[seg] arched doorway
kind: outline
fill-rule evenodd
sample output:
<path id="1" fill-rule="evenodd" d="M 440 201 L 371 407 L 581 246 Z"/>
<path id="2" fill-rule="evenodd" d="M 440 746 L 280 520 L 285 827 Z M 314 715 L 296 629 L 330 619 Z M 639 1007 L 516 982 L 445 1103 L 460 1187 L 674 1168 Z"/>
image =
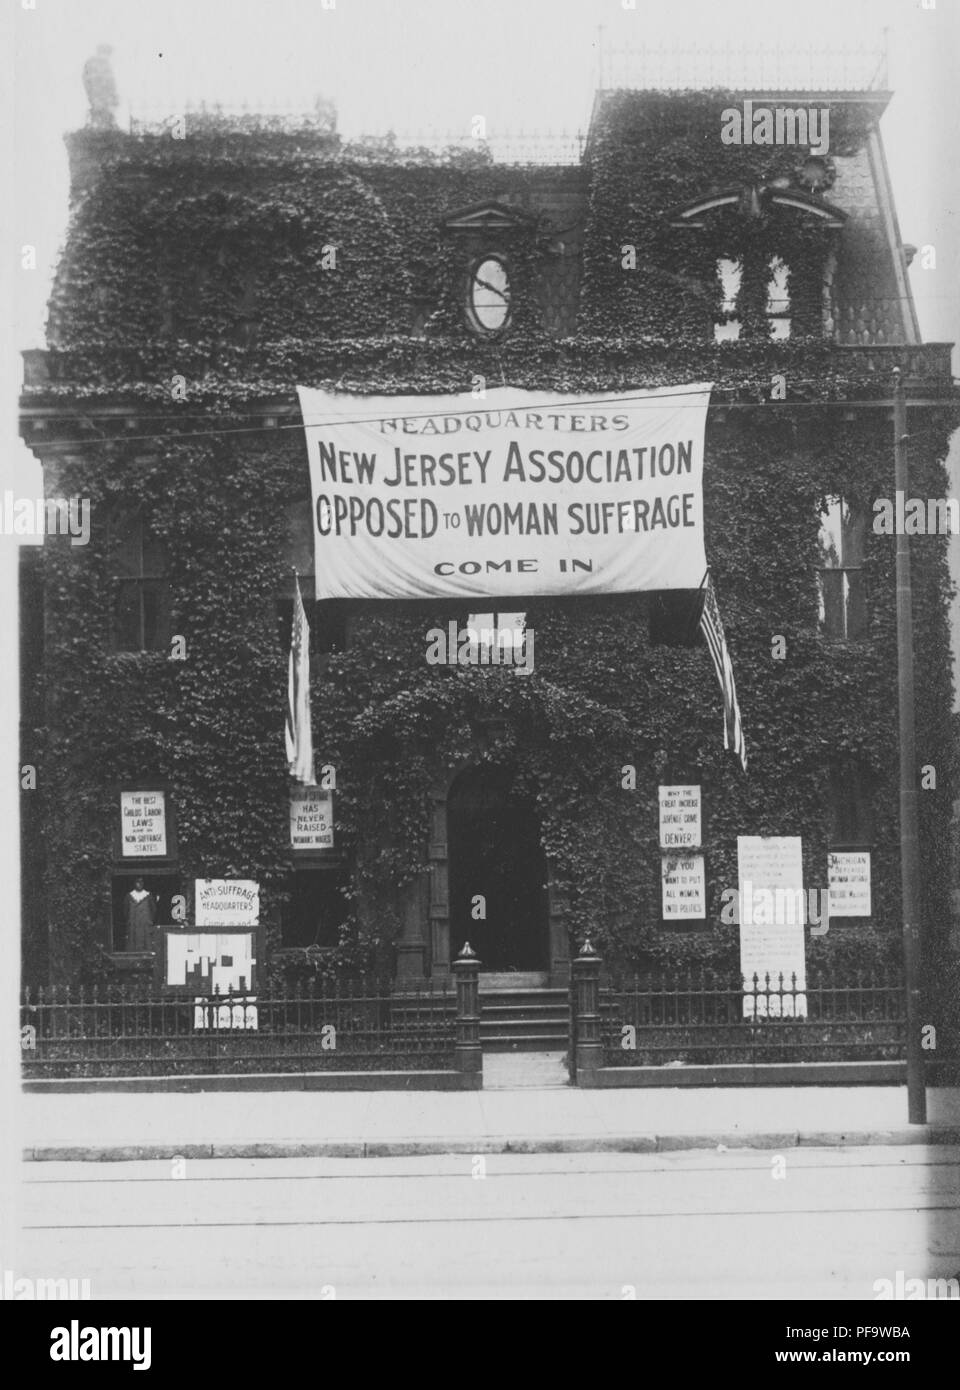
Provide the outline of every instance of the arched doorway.
<path id="1" fill-rule="evenodd" d="M 454 956 L 468 939 L 486 971 L 540 971 L 550 969 L 550 950 L 546 862 L 541 842 L 540 822 L 533 801 L 516 790 L 512 770 L 499 765 L 466 768 L 453 782 L 447 800 L 449 875 L 450 947 Z"/>

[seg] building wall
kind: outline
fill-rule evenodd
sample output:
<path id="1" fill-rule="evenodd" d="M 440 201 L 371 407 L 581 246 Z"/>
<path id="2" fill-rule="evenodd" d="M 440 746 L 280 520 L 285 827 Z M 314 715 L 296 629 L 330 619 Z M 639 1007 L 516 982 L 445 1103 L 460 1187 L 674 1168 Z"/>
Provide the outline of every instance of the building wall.
<path id="1" fill-rule="evenodd" d="M 867 534 L 868 630 L 861 641 L 830 642 L 817 629 L 818 512 L 827 495 L 889 496 L 892 471 L 888 384 L 866 360 L 823 341 L 820 265 L 837 233 L 819 224 L 792 234 L 785 213 L 745 233 L 761 251 L 791 242 L 797 278 L 795 336 L 785 345 L 754 337 L 715 349 L 713 261 L 739 235 L 736 208 L 705 234 L 667 231 L 667 214 L 711 187 L 763 185 L 785 161 L 766 152 L 705 148 L 701 136 L 722 96 L 673 127 L 655 101 L 611 106 L 581 170 L 356 165 L 326 150 L 237 138 L 160 143 L 92 133 L 73 139 L 81 192 L 51 311 L 53 346 L 27 390 L 25 433 L 44 463 L 47 493 L 90 496 L 95 525 L 87 548 L 56 538 L 44 550 L 47 727 L 46 888 L 54 978 L 96 978 L 107 970 L 119 786 L 162 783 L 176 808 L 179 876 L 255 878 L 261 883 L 268 969 L 286 969 L 280 921 L 291 870 L 282 732 L 288 656 L 277 631 L 276 600 L 289 592 L 288 509 L 309 506 L 304 452 L 291 399 L 295 383 L 414 394 L 467 389 L 475 379 L 574 393 L 714 379 L 706 446 L 706 541 L 732 653 L 751 760 L 746 776 L 723 750 L 719 694 L 705 649 L 651 642 L 652 597 L 517 601 L 536 632 L 536 671 L 529 677 L 427 666 L 424 634 L 456 614 L 450 605 L 353 605 L 347 647 L 318 662 L 312 686 L 317 761 L 336 766 L 337 840 L 352 898 L 335 962 L 395 961 L 397 944 L 422 940 L 419 969 L 431 967 L 427 882 L 436 799 L 457 766 L 484 761 L 509 767 L 540 812 L 555 918 L 577 943 L 587 934 L 608 957 L 699 964 L 736 959 L 737 929 L 721 920 L 722 892 L 737 883 L 737 835 L 802 835 L 806 884 L 825 887 L 833 769 L 851 766 L 869 787 L 874 907 L 870 920 L 839 922 L 810 946 L 811 957 L 866 965 L 897 951 L 899 919 L 893 541 Z M 117 590 L 111 520 L 118 508 L 140 508 L 168 547 L 172 634 L 184 637 L 185 655 L 115 652 L 109 635 Z M 664 926 L 659 914 L 658 783 L 691 779 L 703 784 L 708 902 L 705 922 Z M 940 761 L 951 703 L 944 554 L 932 547 L 916 557 L 919 758 Z M 465 269 L 486 233 L 445 224 L 477 205 L 517 215 L 495 233 L 514 270 L 514 317 L 504 338 L 480 342 L 466 331 L 460 307 Z M 943 952 L 948 908 L 949 813 L 957 778 L 949 764 L 921 804 L 929 958 Z M 924 389 L 913 467 L 917 486 L 942 496 L 951 396 L 935 373 Z M 851 124 L 836 159 L 858 160 L 865 134 Z M 91 408 L 101 421 L 96 444 L 57 444 L 82 437 Z M 317 254 L 336 245 L 339 267 L 325 279 Z M 624 269 L 622 245 L 640 246 L 639 270 Z M 787 401 L 770 406 L 771 379 L 783 375 Z M 857 198 L 871 196 L 861 167 Z M 850 221 L 870 217 L 851 200 Z"/>

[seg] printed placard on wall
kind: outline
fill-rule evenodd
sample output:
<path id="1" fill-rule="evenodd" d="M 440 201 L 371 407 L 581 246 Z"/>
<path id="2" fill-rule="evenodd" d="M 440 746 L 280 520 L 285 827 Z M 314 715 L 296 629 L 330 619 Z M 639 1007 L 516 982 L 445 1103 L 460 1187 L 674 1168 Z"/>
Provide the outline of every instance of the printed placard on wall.
<path id="1" fill-rule="evenodd" d="M 664 855 L 662 861 L 662 913 L 664 920 L 704 919 L 706 915 L 706 898 L 705 865 L 703 855 L 690 855 L 682 856 Z"/>
<path id="2" fill-rule="evenodd" d="M 121 852 L 124 857 L 144 858 L 149 857 L 165 857 L 167 853 L 165 794 L 161 791 L 121 791 Z"/>
<path id="3" fill-rule="evenodd" d="M 229 1003 L 217 1004 L 198 997 L 194 1002 L 194 1028 L 199 1030 L 210 1029 L 221 1031 L 228 1030 L 258 1030 L 258 1013 L 256 999 L 247 998 L 241 1003 Z"/>
<path id="4" fill-rule="evenodd" d="M 166 934 L 166 982 L 168 986 L 188 988 L 198 994 L 209 995 L 248 992 L 254 988 L 255 954 L 255 934 L 249 931 L 232 933 L 176 931 L 168 930 Z"/>
<path id="5" fill-rule="evenodd" d="M 701 846 L 701 790 L 699 785 L 659 786 L 659 830 L 660 846 L 665 849 Z"/>
<path id="6" fill-rule="evenodd" d="M 830 917 L 871 917 L 871 856 L 869 851 L 848 851 L 828 853 L 828 876 Z"/>
<path id="7" fill-rule="evenodd" d="M 766 989 L 766 975 L 770 975 L 770 990 L 777 990 L 782 973 L 784 990 L 792 989 L 795 974 L 797 990 L 805 990 L 805 896 L 803 891 L 802 842 L 800 836 L 773 837 L 739 836 L 738 841 L 738 873 L 741 973 L 752 989 L 753 975 L 759 978 L 758 990 Z M 744 1016 L 760 1015 L 781 1013 L 780 995 L 748 995 L 744 999 Z M 791 994 L 782 998 L 783 1014 L 806 1015 L 806 996 L 798 992 L 795 1001 Z"/>
<path id="8" fill-rule="evenodd" d="M 334 845 L 333 814 L 333 793 L 317 787 L 302 786 L 292 789 L 290 799 L 290 837 L 292 849 L 309 850 L 332 849 Z"/>
<path id="9" fill-rule="evenodd" d="M 582 397 L 495 387 L 480 402 L 471 395 L 387 397 L 348 395 L 298 387 L 310 466 L 317 598 L 398 598 L 609 593 L 699 588 L 705 573 L 702 491 L 704 430 L 711 386 L 697 383 L 629 394 L 601 393 Z"/>
<path id="10" fill-rule="evenodd" d="M 210 928 L 259 925 L 259 882 L 246 880 L 196 879 L 195 884 L 195 922 L 197 926 Z"/>

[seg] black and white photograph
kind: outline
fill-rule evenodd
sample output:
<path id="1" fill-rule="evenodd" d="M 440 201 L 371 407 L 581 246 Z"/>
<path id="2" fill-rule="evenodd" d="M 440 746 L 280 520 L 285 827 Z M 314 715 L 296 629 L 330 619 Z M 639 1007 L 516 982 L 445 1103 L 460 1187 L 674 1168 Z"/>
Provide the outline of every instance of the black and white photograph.
<path id="1" fill-rule="evenodd" d="M 5 449 L 0 511 L 4 631 L 3 1114 L 0 1298 L 26 1370 L 83 1361 L 176 1383 L 189 1328 L 192 1371 L 224 1373 L 231 1348 L 284 1331 L 310 1302 L 644 1302 L 643 1335 L 672 1368 L 706 1369 L 731 1336 L 761 1374 L 783 1363 L 936 1366 L 960 1289 L 960 19 L 954 0 L 117 0 L 7 0 Z"/>

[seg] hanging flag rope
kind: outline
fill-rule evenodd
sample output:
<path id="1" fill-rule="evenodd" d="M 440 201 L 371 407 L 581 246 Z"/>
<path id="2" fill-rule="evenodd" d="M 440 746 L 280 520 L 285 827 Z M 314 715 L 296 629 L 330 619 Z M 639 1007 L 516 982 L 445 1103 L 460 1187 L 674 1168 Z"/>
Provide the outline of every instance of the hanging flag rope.
<path id="1" fill-rule="evenodd" d="M 739 758 L 743 771 L 747 770 L 747 751 L 743 733 L 732 664 L 727 647 L 723 626 L 711 576 L 708 570 L 705 576 L 703 605 L 701 610 L 700 625 L 721 687 L 724 711 L 724 749 L 732 749 Z"/>
<path id="2" fill-rule="evenodd" d="M 299 584 L 299 576 L 296 572 L 288 674 L 288 705 L 285 730 L 286 750 L 289 775 L 304 786 L 316 786 L 312 735 L 309 676 L 310 672 L 309 644 L 310 632 Z"/>

